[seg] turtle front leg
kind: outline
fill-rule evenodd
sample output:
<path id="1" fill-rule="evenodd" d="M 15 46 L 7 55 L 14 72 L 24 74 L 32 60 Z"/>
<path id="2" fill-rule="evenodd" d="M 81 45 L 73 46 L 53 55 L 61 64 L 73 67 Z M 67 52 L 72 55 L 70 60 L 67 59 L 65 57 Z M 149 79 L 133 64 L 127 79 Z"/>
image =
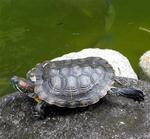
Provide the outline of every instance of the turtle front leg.
<path id="1" fill-rule="evenodd" d="M 39 103 L 37 103 L 36 107 L 35 105 L 35 110 L 34 115 L 35 117 L 40 119 L 44 119 L 46 115 L 45 116 L 45 112 L 46 102 L 42 101 Z"/>
<path id="2" fill-rule="evenodd" d="M 37 106 L 36 104 L 34 111 L 35 109 L 34 113 L 34 117 L 41 119 L 44 119 L 46 115 L 45 112 L 45 108 L 47 104 L 45 101 L 41 100 L 40 99 L 36 97 L 37 98 L 34 98 L 37 103 Z"/>

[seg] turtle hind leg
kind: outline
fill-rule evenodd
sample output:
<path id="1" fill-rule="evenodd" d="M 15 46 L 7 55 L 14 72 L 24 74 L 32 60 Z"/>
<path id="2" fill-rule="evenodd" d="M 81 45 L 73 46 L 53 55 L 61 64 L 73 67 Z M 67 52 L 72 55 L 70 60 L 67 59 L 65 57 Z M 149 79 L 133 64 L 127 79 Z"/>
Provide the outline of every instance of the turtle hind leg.
<path id="1" fill-rule="evenodd" d="M 35 107 L 35 111 L 33 115 L 35 115 L 33 116 L 39 119 L 45 119 L 46 117 L 45 108 L 47 104 L 45 103 L 47 102 L 42 101 L 38 103 L 37 104 Z"/>
<path id="2" fill-rule="evenodd" d="M 117 96 L 123 96 L 124 97 L 133 99 L 134 101 L 138 101 L 139 102 L 144 101 L 144 94 L 141 90 L 133 88 L 112 88 L 111 90 L 111 94 Z"/>

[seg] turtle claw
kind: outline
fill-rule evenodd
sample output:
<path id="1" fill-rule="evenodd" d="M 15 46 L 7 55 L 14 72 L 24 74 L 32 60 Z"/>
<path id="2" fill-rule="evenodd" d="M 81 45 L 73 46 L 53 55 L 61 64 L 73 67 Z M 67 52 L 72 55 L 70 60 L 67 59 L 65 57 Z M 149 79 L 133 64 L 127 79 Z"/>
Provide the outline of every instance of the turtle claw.
<path id="1" fill-rule="evenodd" d="M 132 98 L 136 103 L 136 101 L 140 103 L 140 102 L 144 101 L 144 96 L 145 96 L 143 92 L 140 90 L 138 90 L 132 89 L 133 93 L 131 94 L 132 93 L 128 94 L 129 99 L 130 98 Z"/>
<path id="2" fill-rule="evenodd" d="M 39 117 L 41 115 L 37 112 L 33 112 L 33 116 L 35 117 Z"/>
<path id="3" fill-rule="evenodd" d="M 140 103 L 142 101 L 144 101 L 144 96 L 145 96 L 143 92 L 139 90 L 139 91 L 138 95 L 134 98 L 134 100 Z"/>
<path id="4" fill-rule="evenodd" d="M 45 120 L 45 115 L 41 114 L 37 112 L 38 113 L 35 113 L 33 114 L 34 118 L 43 120 L 44 118 Z"/>
<path id="5" fill-rule="evenodd" d="M 41 113 L 36 111 L 34 112 L 33 113 L 34 118 L 43 120 L 44 118 L 45 120 L 45 116 L 46 117 L 44 113 Z"/>

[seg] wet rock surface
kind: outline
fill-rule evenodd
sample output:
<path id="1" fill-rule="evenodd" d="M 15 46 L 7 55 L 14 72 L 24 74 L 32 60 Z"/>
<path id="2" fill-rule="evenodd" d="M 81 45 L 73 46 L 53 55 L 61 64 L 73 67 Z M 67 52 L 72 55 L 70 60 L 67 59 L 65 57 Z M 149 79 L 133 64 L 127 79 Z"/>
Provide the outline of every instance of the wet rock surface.
<path id="1" fill-rule="evenodd" d="M 120 97 L 107 96 L 100 100 L 97 104 L 93 105 L 83 108 L 70 109 L 64 108 L 60 108 L 55 106 L 47 107 L 47 116 L 45 120 L 39 120 L 34 118 L 33 115 L 32 110 L 36 103 L 31 99 L 25 96 L 20 96 L 18 92 L 5 96 L 0 99 L 0 139 L 51 139 L 49 138 L 58 139 L 92 139 L 149 139 L 150 137 L 150 84 L 145 82 L 133 80 L 134 79 L 124 79 L 118 78 L 119 82 L 121 82 L 115 86 L 128 87 L 137 87 L 143 90 L 145 94 L 145 101 L 140 104 L 129 99 L 124 98 Z"/>

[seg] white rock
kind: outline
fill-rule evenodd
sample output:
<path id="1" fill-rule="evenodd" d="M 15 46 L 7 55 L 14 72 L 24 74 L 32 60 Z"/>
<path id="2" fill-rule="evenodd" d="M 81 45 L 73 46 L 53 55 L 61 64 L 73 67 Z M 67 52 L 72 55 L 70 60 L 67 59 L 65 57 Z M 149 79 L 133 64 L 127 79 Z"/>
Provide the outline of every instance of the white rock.
<path id="1" fill-rule="evenodd" d="M 139 65 L 142 71 L 142 73 L 143 73 L 146 75 L 142 75 L 148 77 L 149 80 L 150 78 L 150 50 L 146 52 L 140 57 Z"/>
<path id="2" fill-rule="evenodd" d="M 60 57 L 54 59 L 51 61 L 57 61 L 61 60 L 74 59 L 90 57 L 100 57 L 108 61 L 109 64 L 111 64 L 115 72 L 116 76 L 126 77 L 131 78 L 137 79 L 137 75 L 136 74 L 132 68 L 130 64 L 128 59 L 127 58 L 117 51 L 109 49 L 90 48 L 86 49 L 81 50 L 83 51 L 68 53 L 70 54 L 66 54 Z"/>

